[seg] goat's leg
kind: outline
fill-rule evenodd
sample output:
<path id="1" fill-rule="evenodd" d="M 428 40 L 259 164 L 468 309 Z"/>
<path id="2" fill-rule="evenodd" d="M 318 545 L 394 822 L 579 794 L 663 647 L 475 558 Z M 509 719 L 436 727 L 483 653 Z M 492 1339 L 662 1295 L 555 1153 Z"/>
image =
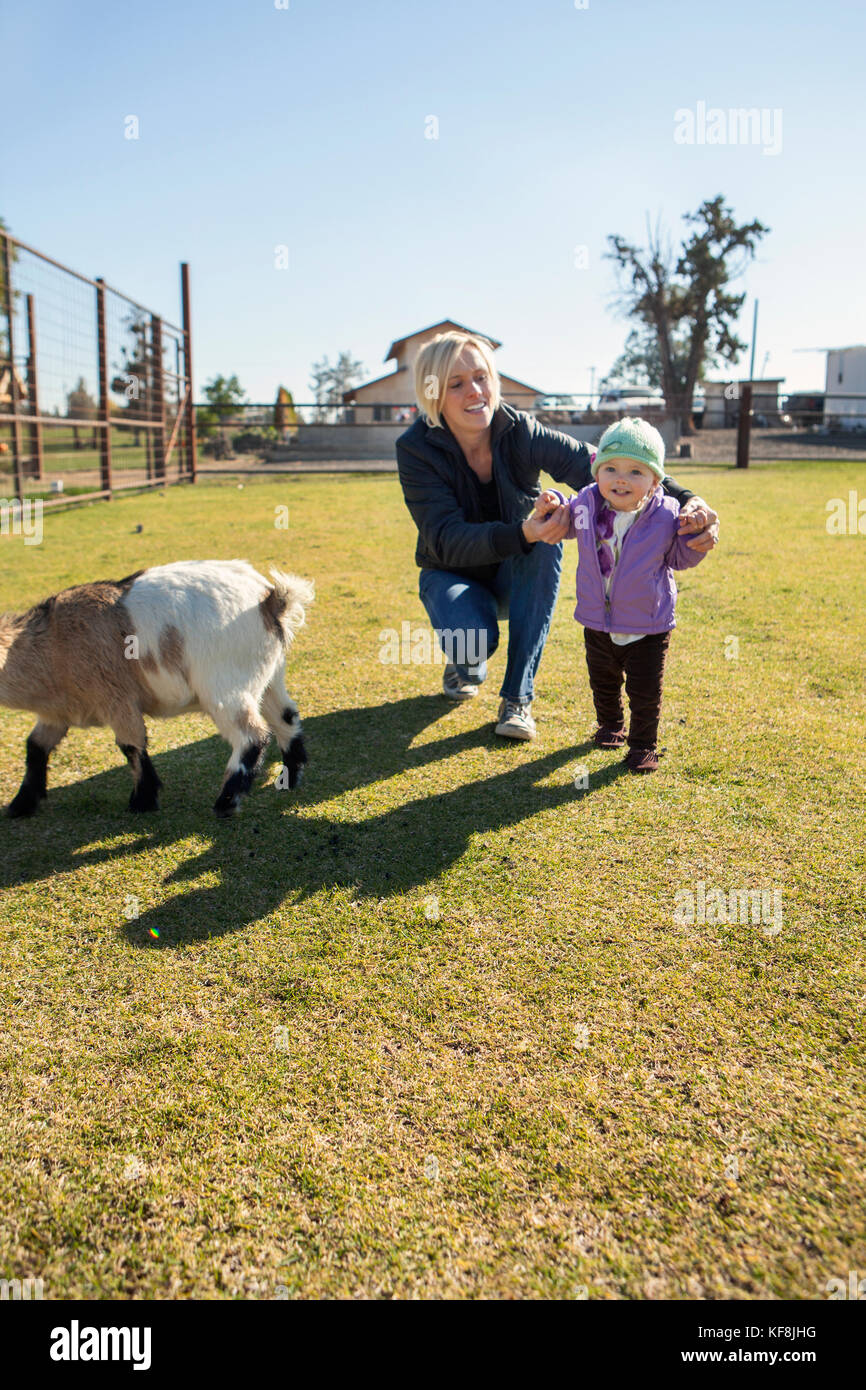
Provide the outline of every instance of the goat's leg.
<path id="1" fill-rule="evenodd" d="M 111 722 L 117 744 L 128 761 L 133 777 L 134 784 L 128 805 L 131 812 L 150 812 L 159 810 L 158 793 L 162 784 L 147 752 L 147 735 L 144 720 L 140 712 L 130 710 L 117 717 Z"/>
<path id="2" fill-rule="evenodd" d="M 253 702 L 249 700 L 237 704 L 232 708 L 225 706 L 209 711 L 220 732 L 232 746 L 232 753 L 227 764 L 220 794 L 214 805 L 214 812 L 221 817 L 229 817 L 239 809 L 242 799 L 249 791 L 260 766 L 270 735 Z"/>
<path id="3" fill-rule="evenodd" d="M 49 755 L 67 733 L 69 726 L 53 725 L 39 720 L 26 740 L 26 771 L 20 789 L 7 809 L 7 814 L 11 817 L 30 816 L 36 811 L 39 801 L 47 795 L 47 770 Z"/>
<path id="4" fill-rule="evenodd" d="M 302 727 L 297 706 L 286 691 L 282 671 L 277 671 L 264 693 L 261 705 L 261 712 L 279 745 L 283 761 L 283 768 L 276 784 L 281 788 L 295 788 L 300 782 L 307 759 Z"/>

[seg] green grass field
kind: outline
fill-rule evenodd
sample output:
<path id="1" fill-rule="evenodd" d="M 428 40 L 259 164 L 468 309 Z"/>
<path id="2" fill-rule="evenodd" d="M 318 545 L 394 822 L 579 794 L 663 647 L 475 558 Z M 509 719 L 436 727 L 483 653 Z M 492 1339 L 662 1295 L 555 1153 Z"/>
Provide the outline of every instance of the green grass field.
<path id="1" fill-rule="evenodd" d="M 151 752 L 165 784 L 159 816 L 129 816 L 129 775 L 108 731 L 73 731 L 51 760 L 49 797 L 33 822 L 0 821 L 1 1033 L 0 1277 L 43 1277 L 46 1298 L 826 1298 L 826 1281 L 864 1268 L 864 631 L 866 536 L 828 536 L 825 503 L 866 487 L 866 464 L 675 468 L 722 513 L 722 545 L 700 567 L 684 574 L 666 685 L 659 774 L 620 777 L 617 754 L 591 748 L 592 710 L 572 608 L 574 545 L 537 685 L 538 742 L 512 746 L 492 736 L 503 653 L 479 699 L 455 709 L 437 696 L 442 667 L 381 664 L 379 632 L 427 621 L 417 597 L 413 530 L 393 477 L 323 477 L 177 489 L 46 516 L 42 545 L 1 537 L 0 608 L 20 609 L 62 586 L 179 558 L 242 557 L 314 577 L 319 596 L 290 660 L 288 686 L 305 716 L 311 763 L 299 794 L 274 789 L 275 762 L 235 822 L 211 816 L 228 749 L 204 716 L 151 724 Z M 756 922 L 682 922 L 677 895 L 700 886 L 781 892 L 782 930 Z M 19 785 L 29 716 L 0 712 L 3 803 Z M 280 505 L 291 509 L 288 532 L 273 525 Z"/>

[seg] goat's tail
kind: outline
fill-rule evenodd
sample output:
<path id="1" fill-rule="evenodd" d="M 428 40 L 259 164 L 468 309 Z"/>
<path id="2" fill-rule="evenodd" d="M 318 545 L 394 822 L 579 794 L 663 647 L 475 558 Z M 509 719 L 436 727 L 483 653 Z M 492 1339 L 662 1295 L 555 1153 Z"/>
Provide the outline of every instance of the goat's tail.
<path id="1" fill-rule="evenodd" d="M 314 599 L 314 586 L 312 582 L 298 576 L 271 569 L 270 573 L 273 585 L 261 603 L 266 619 L 275 624 L 281 632 L 287 646 L 296 633 L 306 623 L 306 611 Z"/>

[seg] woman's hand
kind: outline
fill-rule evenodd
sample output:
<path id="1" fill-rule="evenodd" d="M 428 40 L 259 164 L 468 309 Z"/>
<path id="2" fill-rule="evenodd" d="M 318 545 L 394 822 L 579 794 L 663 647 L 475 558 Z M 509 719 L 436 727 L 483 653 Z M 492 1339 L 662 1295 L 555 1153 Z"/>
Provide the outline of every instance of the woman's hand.
<path id="1" fill-rule="evenodd" d="M 527 541 L 531 543 L 542 541 L 551 544 L 556 544 L 564 538 L 570 527 L 570 511 L 568 505 L 560 503 L 558 497 L 550 492 L 543 492 L 537 501 L 534 512 L 523 523 L 523 533 Z"/>
<path id="2" fill-rule="evenodd" d="M 680 512 L 678 534 L 693 534 L 695 538 L 687 542 L 687 547 L 700 552 L 708 552 L 718 544 L 719 528 L 719 517 L 701 497 L 691 497 Z"/>

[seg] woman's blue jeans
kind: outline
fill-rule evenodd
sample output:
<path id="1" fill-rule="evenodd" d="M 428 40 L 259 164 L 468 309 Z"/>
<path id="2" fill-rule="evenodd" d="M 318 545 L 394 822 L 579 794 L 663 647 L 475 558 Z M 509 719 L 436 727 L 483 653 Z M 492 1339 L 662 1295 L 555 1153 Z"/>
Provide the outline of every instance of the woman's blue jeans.
<path id="1" fill-rule="evenodd" d="M 562 544 L 535 543 L 529 553 L 512 556 L 502 562 L 494 579 L 489 584 L 463 577 L 457 572 L 421 569 L 418 591 L 447 660 L 456 665 L 462 681 L 480 685 L 487 677 L 486 658 L 493 654 L 499 643 L 499 618 L 509 618 L 507 662 L 500 695 L 512 700 L 532 700 L 535 679 L 558 595 L 562 560 Z M 472 657 L 481 654 L 482 659 L 475 664 Z"/>

